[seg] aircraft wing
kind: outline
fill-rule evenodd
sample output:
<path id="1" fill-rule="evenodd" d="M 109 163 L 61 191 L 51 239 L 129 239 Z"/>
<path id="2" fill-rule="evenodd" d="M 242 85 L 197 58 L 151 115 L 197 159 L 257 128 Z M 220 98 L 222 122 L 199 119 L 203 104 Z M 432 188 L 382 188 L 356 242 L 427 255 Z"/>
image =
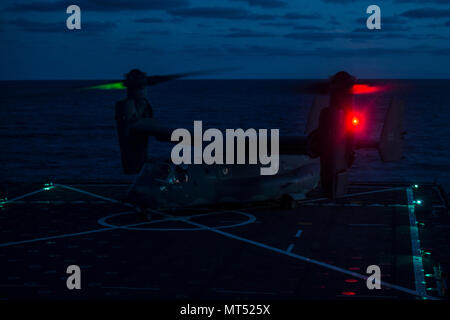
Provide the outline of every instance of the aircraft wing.
<path id="1" fill-rule="evenodd" d="M 158 140 L 164 142 L 173 142 L 171 139 L 172 132 L 177 128 L 165 126 L 161 124 L 161 121 L 154 118 L 145 118 L 136 122 L 132 127 L 134 131 L 140 134 L 154 137 Z M 279 154 L 307 154 L 307 137 L 303 136 L 281 136 L 279 143 L 280 147 Z M 192 131 L 191 134 L 193 136 Z"/>

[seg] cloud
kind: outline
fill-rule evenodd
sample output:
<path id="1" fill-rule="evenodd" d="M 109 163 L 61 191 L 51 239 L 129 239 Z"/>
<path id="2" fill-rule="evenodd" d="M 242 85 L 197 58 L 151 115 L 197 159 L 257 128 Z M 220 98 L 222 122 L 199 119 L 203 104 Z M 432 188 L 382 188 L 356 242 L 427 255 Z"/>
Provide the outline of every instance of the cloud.
<path id="1" fill-rule="evenodd" d="M 323 30 L 323 28 L 321 27 L 316 26 L 312 25 L 297 25 L 299 26 L 294 26 L 294 30 Z"/>
<path id="2" fill-rule="evenodd" d="M 260 24 L 261 26 L 278 27 L 293 27 L 294 30 L 323 30 L 323 28 L 318 26 L 310 25 L 295 25 L 291 22 L 266 22 Z"/>
<path id="3" fill-rule="evenodd" d="M 450 48 L 438 48 L 440 49 L 436 49 L 432 50 L 432 53 L 439 55 L 443 55 L 448 56 L 450 55 Z"/>
<path id="4" fill-rule="evenodd" d="M 341 24 L 337 19 L 335 16 L 330 16 L 329 19 L 329 24 L 334 25 L 336 26 Z"/>
<path id="5" fill-rule="evenodd" d="M 260 24 L 262 26 L 279 27 L 288 27 L 292 26 L 292 23 L 290 22 L 265 22 Z"/>
<path id="6" fill-rule="evenodd" d="M 394 0 L 394 2 L 401 3 L 425 3 L 442 4 L 450 4 L 450 0 Z"/>
<path id="7" fill-rule="evenodd" d="M 228 54 L 242 56 L 298 56 L 300 51 L 294 49 L 288 48 L 273 47 L 265 46 L 250 45 L 243 47 L 228 47 L 224 48 L 225 54 Z"/>
<path id="8" fill-rule="evenodd" d="M 382 16 L 381 19 L 381 24 L 391 24 L 389 25 L 405 24 L 406 22 L 407 21 L 403 18 L 399 16 L 385 16 L 387 17 Z M 366 24 L 367 18 L 359 18 L 354 20 L 357 23 L 366 26 Z"/>
<path id="9" fill-rule="evenodd" d="M 285 34 L 285 37 L 288 38 L 298 40 L 312 41 L 316 42 L 329 41 L 340 38 L 349 38 L 351 34 L 349 33 L 326 32 L 295 32 L 291 33 Z M 367 36 L 362 36 L 362 34 L 356 33 L 355 33 L 357 38 L 365 37 Z"/>
<path id="10" fill-rule="evenodd" d="M 232 28 L 231 28 L 229 33 L 224 35 L 224 37 L 229 38 L 258 38 L 269 37 L 273 37 L 274 35 L 270 33 L 260 32 L 253 31 L 248 29 Z"/>
<path id="11" fill-rule="evenodd" d="M 408 39 L 415 40 L 450 40 L 450 37 L 432 33 L 433 34 L 416 34 L 408 36 Z"/>
<path id="12" fill-rule="evenodd" d="M 405 18 L 398 16 L 387 16 L 381 18 L 381 30 L 386 31 L 407 31 L 411 30 L 411 27 L 409 21 Z M 368 30 L 366 26 L 366 23 L 367 19 L 365 18 L 360 18 L 353 20 L 362 27 L 360 27 L 354 30 L 354 31 L 359 32 L 365 31 L 374 32 L 378 32 L 376 31 Z"/>
<path id="13" fill-rule="evenodd" d="M 381 30 L 370 30 L 366 28 L 368 27 L 363 27 L 354 29 L 353 32 L 359 32 L 376 33 L 387 32 L 385 31 L 392 32 L 404 32 L 412 30 L 410 26 L 398 25 L 384 25 L 382 22 L 381 26 Z"/>
<path id="14" fill-rule="evenodd" d="M 133 20 L 133 22 L 142 23 L 161 23 L 166 22 L 166 20 L 158 18 L 139 18 L 141 19 L 137 19 Z"/>
<path id="15" fill-rule="evenodd" d="M 318 14 L 317 13 L 313 14 L 306 14 L 292 13 L 288 13 L 284 15 L 283 18 L 289 20 L 310 19 L 318 19 L 322 17 Z"/>
<path id="16" fill-rule="evenodd" d="M 426 25 L 425 26 L 425 27 L 430 28 L 437 28 L 446 27 L 450 27 L 450 20 L 447 21 L 442 23 L 443 22 L 439 23 L 433 23 Z"/>
<path id="17" fill-rule="evenodd" d="M 46 22 L 34 21 L 26 19 L 16 19 L 8 21 L 8 24 L 15 26 L 22 31 L 42 33 L 56 33 L 60 32 L 83 33 L 98 33 L 111 30 L 116 27 L 116 24 L 112 22 L 86 21 L 86 22 L 83 21 L 81 25 L 81 30 L 69 30 L 67 29 L 65 21 L 61 22 Z"/>
<path id="18" fill-rule="evenodd" d="M 150 31 L 141 31 L 137 32 L 140 34 L 147 35 L 169 35 L 170 33 L 169 31 L 165 30 L 152 30 Z"/>
<path id="19" fill-rule="evenodd" d="M 371 40 L 375 39 L 392 38 L 407 38 L 408 34 L 397 33 L 393 32 L 387 32 L 382 30 L 378 30 L 374 31 L 363 28 L 358 28 L 351 32 L 296 32 L 290 33 L 283 35 L 287 38 L 298 40 L 308 41 L 319 42 L 331 41 L 337 39 L 343 39 L 363 41 Z"/>
<path id="20" fill-rule="evenodd" d="M 338 49 L 330 47 L 317 48 L 313 49 L 301 49 L 285 48 L 265 46 L 250 45 L 245 47 L 227 47 L 222 49 L 222 54 L 242 56 L 303 56 L 326 57 L 343 57 L 366 56 L 376 56 L 407 55 L 424 53 L 445 54 L 449 49 L 441 49 L 437 50 L 430 48 L 431 49 L 409 48 L 390 48 L 378 47 L 364 48 L 342 49 Z"/>
<path id="21" fill-rule="evenodd" d="M 322 0 L 327 3 L 338 4 L 345 4 L 352 3 L 358 1 L 362 1 L 360 0 Z"/>
<path id="22" fill-rule="evenodd" d="M 160 55 L 166 52 L 162 49 L 157 47 L 153 47 L 142 44 L 142 41 L 135 42 L 130 40 L 123 41 L 117 48 L 117 50 L 123 52 L 134 52 L 141 53 L 147 55 Z"/>
<path id="23" fill-rule="evenodd" d="M 401 16 L 409 18 L 425 19 L 430 18 L 449 18 L 450 16 L 450 9 L 442 9 L 430 8 L 426 7 L 428 8 L 421 8 L 409 10 L 402 13 Z"/>
<path id="24" fill-rule="evenodd" d="M 232 0 L 230 1 L 238 2 L 242 2 L 246 3 L 250 6 L 256 6 L 264 8 L 277 8 L 284 7 L 287 5 L 284 1 L 278 0 Z"/>
<path id="25" fill-rule="evenodd" d="M 175 16 L 188 18 L 192 17 L 210 19 L 216 19 L 239 20 L 271 20 L 275 19 L 275 15 L 265 14 L 254 14 L 242 8 L 220 7 L 194 7 L 192 8 L 185 8 L 170 10 L 169 13 Z"/>
<path id="26" fill-rule="evenodd" d="M 190 54 L 208 57 L 229 56 L 248 57 L 257 56 L 280 57 L 302 57 L 304 56 L 332 58 L 341 57 L 370 57 L 393 56 L 409 56 L 419 54 L 446 55 L 450 55 L 450 48 L 437 48 L 429 46 L 421 46 L 390 48 L 380 47 L 347 48 L 323 47 L 313 48 L 309 49 L 289 47 L 254 45 L 239 46 L 225 45 L 220 47 L 214 46 L 203 47 L 201 46 L 186 46 L 179 52 L 182 54 Z"/>
<path id="27" fill-rule="evenodd" d="M 105 12 L 122 11 L 154 10 L 166 10 L 188 6 L 188 0 L 150 0 L 146 1 L 140 0 L 113 0 L 109 1 L 97 0 L 77 0 L 76 3 L 82 10 L 99 11 Z M 35 2 L 14 4 L 6 8 L 7 11 L 26 12 L 26 11 L 43 12 L 65 12 L 65 10 L 70 3 L 65 0 L 59 0 L 51 2 Z"/>
<path id="28" fill-rule="evenodd" d="M 180 22 L 183 20 L 181 19 L 170 19 L 152 18 L 137 18 L 139 19 L 134 19 L 133 22 L 147 24 L 151 24 L 168 23 L 173 23 Z"/>
<path id="29" fill-rule="evenodd" d="M 410 3 L 428 3 L 440 5 L 446 5 L 450 4 L 450 0 L 393 0 L 394 3 L 403 3 L 401 4 Z M 363 2 L 363 1 L 367 3 L 367 6 L 371 3 L 365 0 L 321 0 L 326 3 L 327 3 L 344 5 L 356 2 Z M 381 4 L 380 7 L 382 8 Z"/>

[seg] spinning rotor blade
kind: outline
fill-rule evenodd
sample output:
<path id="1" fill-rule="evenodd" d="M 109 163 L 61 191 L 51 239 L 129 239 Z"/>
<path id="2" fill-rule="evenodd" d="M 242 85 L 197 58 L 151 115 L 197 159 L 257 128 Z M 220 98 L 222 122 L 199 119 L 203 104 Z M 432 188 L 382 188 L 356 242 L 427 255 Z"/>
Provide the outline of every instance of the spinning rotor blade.
<path id="1" fill-rule="evenodd" d="M 116 81 L 118 82 L 114 82 L 97 85 L 92 86 L 88 87 L 82 88 L 82 90 L 122 90 L 126 89 L 126 86 L 125 86 L 123 81 Z"/>
<path id="2" fill-rule="evenodd" d="M 318 81 L 311 84 L 306 85 L 302 87 L 296 87 L 295 92 L 299 93 L 315 95 L 328 95 L 331 90 L 331 81 Z M 380 92 L 389 89 L 385 86 L 365 83 L 355 83 L 352 87 L 351 91 L 354 95 L 369 94 Z"/>
<path id="3" fill-rule="evenodd" d="M 155 75 L 146 77 L 147 83 L 148 86 L 152 86 L 169 81 L 191 76 L 219 73 L 225 71 L 235 70 L 229 68 L 223 69 L 218 69 L 199 71 L 182 73 L 165 75 Z M 105 83 L 100 84 L 83 88 L 81 90 L 122 90 L 126 89 L 124 81 L 116 80 L 116 81 Z"/>

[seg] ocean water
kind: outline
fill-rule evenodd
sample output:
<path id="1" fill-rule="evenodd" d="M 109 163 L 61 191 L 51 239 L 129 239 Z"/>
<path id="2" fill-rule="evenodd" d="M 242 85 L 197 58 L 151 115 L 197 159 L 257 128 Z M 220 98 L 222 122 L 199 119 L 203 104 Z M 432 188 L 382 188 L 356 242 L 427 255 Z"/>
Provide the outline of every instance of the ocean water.
<path id="1" fill-rule="evenodd" d="M 70 88 L 88 86 L 94 82 L 88 81 L 2 81 L 0 88 L 0 183 L 14 183 L 70 180 L 81 181 L 132 181 L 133 177 L 124 175 L 121 168 L 118 142 L 115 129 L 114 112 L 115 101 L 122 99 L 125 95 L 125 91 L 98 91 L 74 92 Z M 394 163 L 382 163 L 376 151 L 358 151 L 356 161 L 350 172 L 351 181 L 404 181 L 415 183 L 435 181 L 442 184 L 446 190 L 450 191 L 450 80 L 378 80 L 373 82 L 385 85 L 390 89 L 374 94 L 356 96 L 355 106 L 365 114 L 363 135 L 375 138 L 379 136 L 386 110 L 393 96 L 405 100 L 405 125 L 407 132 L 405 138 L 404 159 Z M 313 97 L 294 89 L 306 85 L 309 80 L 178 80 L 150 88 L 147 96 L 153 107 L 155 117 L 172 126 L 191 128 L 194 120 L 203 120 L 203 128 L 280 128 L 280 135 L 302 135 Z M 150 139 L 149 156 L 170 157 L 170 146 Z"/>

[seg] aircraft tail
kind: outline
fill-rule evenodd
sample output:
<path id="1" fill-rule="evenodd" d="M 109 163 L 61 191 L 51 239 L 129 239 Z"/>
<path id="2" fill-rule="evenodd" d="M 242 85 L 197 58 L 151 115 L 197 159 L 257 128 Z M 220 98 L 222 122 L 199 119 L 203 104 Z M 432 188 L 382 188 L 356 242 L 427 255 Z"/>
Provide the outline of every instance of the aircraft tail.
<path id="1" fill-rule="evenodd" d="M 387 112 L 385 119 L 378 146 L 378 149 L 381 159 L 386 162 L 391 161 L 396 161 L 401 159 L 403 154 L 403 136 L 405 132 L 404 127 L 404 103 L 400 100 L 394 98 L 391 103 Z"/>

